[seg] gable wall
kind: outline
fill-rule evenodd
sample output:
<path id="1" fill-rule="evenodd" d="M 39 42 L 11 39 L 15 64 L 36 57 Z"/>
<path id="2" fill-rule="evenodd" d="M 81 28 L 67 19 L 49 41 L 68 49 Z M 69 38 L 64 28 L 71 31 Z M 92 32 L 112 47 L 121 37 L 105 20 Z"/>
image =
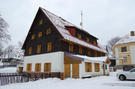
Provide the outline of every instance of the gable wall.
<path id="1" fill-rule="evenodd" d="M 32 54 L 30 55 L 34 55 L 38 53 L 36 53 L 37 51 L 37 45 L 40 44 L 41 44 L 41 53 L 39 54 L 46 53 L 47 53 L 47 44 L 48 42 L 52 42 L 52 51 L 50 52 L 53 52 L 61 50 L 61 46 L 60 41 L 59 39 L 61 39 L 61 37 L 57 30 L 56 29 L 44 14 L 39 8 L 39 10 L 37 14 L 31 27 L 25 42 L 23 46 L 23 49 L 25 49 L 25 56 L 28 56 L 28 51 L 29 47 L 32 47 Z M 46 30 L 49 28 L 51 28 L 51 34 L 47 35 L 46 34 Z M 39 22 L 42 18 L 43 20 L 43 24 L 41 25 L 40 26 Z M 42 32 L 42 37 L 39 38 L 38 35 L 39 32 Z M 35 38 L 33 41 L 31 38 L 33 33 L 34 35 L 35 33 Z"/>

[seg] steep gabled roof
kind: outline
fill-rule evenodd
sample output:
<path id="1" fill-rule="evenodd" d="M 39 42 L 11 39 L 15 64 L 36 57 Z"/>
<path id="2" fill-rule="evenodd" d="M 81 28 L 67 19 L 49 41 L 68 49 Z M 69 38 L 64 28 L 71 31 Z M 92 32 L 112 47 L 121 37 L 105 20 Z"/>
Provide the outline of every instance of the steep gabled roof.
<path id="1" fill-rule="evenodd" d="M 62 36 L 64 39 L 70 41 L 81 45 L 92 49 L 95 50 L 106 53 L 106 51 L 100 47 L 92 45 L 93 44 L 88 43 L 77 38 L 71 35 L 71 33 L 64 27 L 69 26 L 70 26 L 80 29 L 82 29 L 78 27 L 69 22 L 58 16 L 57 16 L 54 14 L 42 8 L 40 8 L 48 18 L 53 24 Z"/>
<path id="2" fill-rule="evenodd" d="M 135 44 L 135 36 L 130 36 L 132 35 L 128 34 L 126 35 L 119 40 L 115 45 L 124 44 L 134 42 Z"/>

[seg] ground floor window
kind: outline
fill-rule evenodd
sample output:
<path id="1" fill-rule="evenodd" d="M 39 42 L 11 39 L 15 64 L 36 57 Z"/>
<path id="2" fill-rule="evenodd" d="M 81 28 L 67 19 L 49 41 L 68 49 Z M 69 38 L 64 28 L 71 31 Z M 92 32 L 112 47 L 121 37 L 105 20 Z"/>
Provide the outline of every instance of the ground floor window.
<path id="1" fill-rule="evenodd" d="M 92 72 L 92 63 L 90 62 L 86 62 L 85 65 L 85 72 Z"/>
<path id="2" fill-rule="evenodd" d="M 41 72 L 41 63 L 36 63 L 35 66 L 35 72 Z"/>
<path id="3" fill-rule="evenodd" d="M 100 64 L 98 63 L 94 63 L 95 67 L 95 72 L 100 72 Z"/>
<path id="4" fill-rule="evenodd" d="M 45 63 L 44 66 L 44 72 L 51 72 L 51 63 Z"/>
<path id="5" fill-rule="evenodd" d="M 32 69 L 32 65 L 33 64 L 29 63 L 27 65 L 27 71 L 31 71 Z"/>

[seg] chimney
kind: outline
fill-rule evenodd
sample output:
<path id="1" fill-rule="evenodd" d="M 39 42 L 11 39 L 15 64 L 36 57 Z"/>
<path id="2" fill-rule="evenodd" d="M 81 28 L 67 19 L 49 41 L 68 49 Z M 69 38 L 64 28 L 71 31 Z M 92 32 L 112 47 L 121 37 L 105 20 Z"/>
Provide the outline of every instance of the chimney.
<path id="1" fill-rule="evenodd" d="M 135 35 L 134 31 L 131 31 L 130 34 L 131 36 L 135 36 Z"/>

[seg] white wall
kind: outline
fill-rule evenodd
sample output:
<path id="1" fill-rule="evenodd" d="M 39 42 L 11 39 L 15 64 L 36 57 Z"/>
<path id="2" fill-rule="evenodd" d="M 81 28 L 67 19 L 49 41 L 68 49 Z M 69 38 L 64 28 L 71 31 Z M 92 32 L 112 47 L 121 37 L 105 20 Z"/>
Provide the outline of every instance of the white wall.
<path id="1" fill-rule="evenodd" d="M 118 58 L 119 58 L 119 55 L 118 48 L 115 48 L 115 57 Z M 119 65 L 119 60 L 116 60 L 116 65 Z"/>
<path id="2" fill-rule="evenodd" d="M 80 64 L 80 77 L 86 77 L 90 75 L 93 76 L 99 75 L 103 75 L 103 68 L 102 70 L 103 66 L 102 68 L 103 62 L 101 61 L 94 61 L 86 60 Z M 92 72 L 85 72 L 85 62 L 91 62 L 92 64 Z M 94 63 L 99 63 L 100 65 L 100 72 L 95 72 L 95 68 Z"/>
<path id="3" fill-rule="evenodd" d="M 51 53 L 48 53 L 36 55 L 30 56 L 25 56 L 24 59 L 24 71 L 26 71 L 26 68 L 28 63 L 32 63 L 32 70 L 34 73 L 35 69 L 35 64 L 37 63 L 41 63 L 41 72 L 44 72 L 44 63 L 51 63 L 51 72 L 64 72 L 64 52 L 55 52 Z"/>
<path id="4" fill-rule="evenodd" d="M 134 64 L 135 64 L 135 46 L 130 46 L 130 50 L 131 58 L 131 63 Z"/>

